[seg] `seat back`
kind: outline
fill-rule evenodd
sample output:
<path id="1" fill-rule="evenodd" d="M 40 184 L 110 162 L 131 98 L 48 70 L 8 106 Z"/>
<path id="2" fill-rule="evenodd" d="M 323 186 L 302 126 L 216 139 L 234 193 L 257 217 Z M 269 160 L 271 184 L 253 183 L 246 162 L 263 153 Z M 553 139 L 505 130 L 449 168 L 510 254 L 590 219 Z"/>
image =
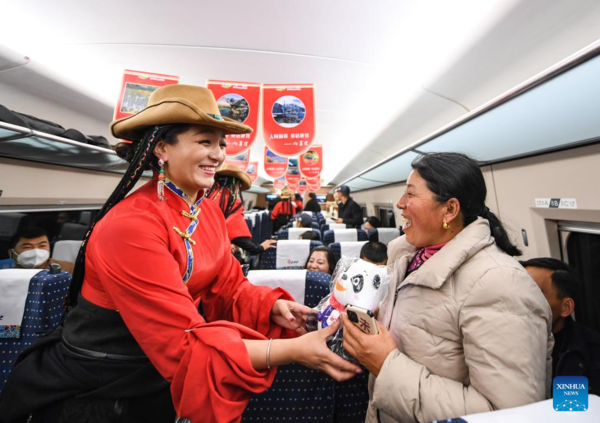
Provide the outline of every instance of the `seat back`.
<path id="1" fill-rule="evenodd" d="M 336 229 L 334 230 L 328 230 L 324 231 L 323 236 L 323 243 L 326 245 L 336 242 L 347 241 L 368 241 L 367 235 L 365 231 L 360 229 Z"/>
<path id="2" fill-rule="evenodd" d="M 260 394 L 251 395 L 250 401 L 242 417 L 242 421 L 299 421 L 332 422 L 335 409 L 333 398 L 335 394 L 335 383 L 332 378 L 323 373 L 305 367 L 295 363 L 278 367 L 277 374 L 270 388 Z M 273 280 L 284 276 L 288 273 L 304 272 L 304 280 L 299 279 L 297 283 L 304 283 L 304 304 L 310 307 L 315 307 L 323 297 L 329 294 L 330 275 L 326 273 L 308 271 L 288 270 L 272 270 L 266 271 Z M 366 411 L 366 403 L 363 407 Z M 363 416 L 361 421 L 365 421 Z"/>
<path id="3" fill-rule="evenodd" d="M 280 239 L 284 239 L 295 240 L 300 239 L 300 236 L 307 231 L 312 230 L 308 228 L 290 228 L 286 230 L 286 235 L 285 233 L 286 238 L 282 238 L 281 235 L 281 231 L 280 234 Z M 312 228 L 313 232 L 315 232 L 318 236 L 320 241 L 321 237 L 321 234 L 319 230 L 314 228 Z"/>
<path id="4" fill-rule="evenodd" d="M 401 236 L 400 230 L 396 228 L 378 228 L 368 231 L 368 237 L 369 241 L 377 242 L 381 242 L 387 245 L 391 241 Z"/>
<path id="5" fill-rule="evenodd" d="M 298 262 L 296 263 L 291 263 L 289 267 L 304 267 L 308 256 L 304 257 L 306 253 L 306 249 L 297 248 L 303 245 L 302 243 L 308 243 L 310 253 L 315 248 L 324 245 L 319 241 L 297 240 L 293 241 L 280 239 L 277 243 L 276 248 L 272 248 L 264 251 L 262 255 L 262 269 L 267 270 L 277 269 L 278 255 L 281 257 L 282 249 L 284 254 L 288 251 L 296 249 L 296 258 L 290 258 L 291 261 Z M 289 243 L 296 243 L 291 249 Z M 282 260 L 280 257 L 280 265 Z"/>
<path id="6" fill-rule="evenodd" d="M 63 315 L 63 305 L 71 280 L 71 274 L 67 272 L 61 272 L 53 274 L 46 270 L 36 272 L 33 277 L 29 277 L 30 281 L 24 281 L 28 286 L 19 337 L 9 338 L 0 338 L 0 396 L 12 368 L 19 353 L 30 346 L 42 335 L 53 329 L 61 322 Z M 9 269 L 0 271 L 0 283 L 5 280 L 2 272 L 28 272 L 30 269 Z"/>
<path id="7" fill-rule="evenodd" d="M 60 230 L 59 234 L 56 239 L 57 241 L 70 240 L 83 240 L 88 230 L 88 226 L 76 223 L 67 222 L 63 224 Z"/>
<path id="8" fill-rule="evenodd" d="M 76 241 L 71 240 L 67 241 L 58 241 L 54 244 L 52 256 L 53 259 L 75 263 L 78 253 L 82 243 L 81 241 Z"/>
<path id="9" fill-rule="evenodd" d="M 364 245 L 368 241 L 348 241 L 344 242 L 337 242 L 329 244 L 329 248 L 332 250 L 337 262 L 342 256 L 351 257 L 360 257 L 360 251 Z"/>

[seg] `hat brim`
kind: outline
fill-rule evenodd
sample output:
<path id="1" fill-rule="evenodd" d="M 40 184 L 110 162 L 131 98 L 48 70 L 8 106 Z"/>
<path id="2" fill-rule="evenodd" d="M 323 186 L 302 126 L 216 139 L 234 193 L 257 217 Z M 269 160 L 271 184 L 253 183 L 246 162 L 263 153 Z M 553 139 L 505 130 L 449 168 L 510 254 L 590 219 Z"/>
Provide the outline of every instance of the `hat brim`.
<path id="1" fill-rule="evenodd" d="M 210 126 L 220 129 L 226 134 L 240 134 L 252 132 L 252 128 L 229 118 L 219 116 L 218 118 L 212 117 L 187 100 L 180 98 L 167 98 L 155 104 L 147 107 L 141 111 L 134 115 L 113 121 L 110 125 L 112 135 L 118 138 L 136 141 L 141 139 L 144 135 L 148 128 L 159 125 L 180 124 L 194 124 Z"/>
<path id="2" fill-rule="evenodd" d="M 243 191 L 248 190 L 252 186 L 252 182 L 250 178 L 247 174 L 237 167 L 233 168 L 233 166 L 225 165 L 225 167 L 221 169 L 216 173 L 219 175 L 230 176 L 239 179 L 241 183 L 241 187 Z"/>

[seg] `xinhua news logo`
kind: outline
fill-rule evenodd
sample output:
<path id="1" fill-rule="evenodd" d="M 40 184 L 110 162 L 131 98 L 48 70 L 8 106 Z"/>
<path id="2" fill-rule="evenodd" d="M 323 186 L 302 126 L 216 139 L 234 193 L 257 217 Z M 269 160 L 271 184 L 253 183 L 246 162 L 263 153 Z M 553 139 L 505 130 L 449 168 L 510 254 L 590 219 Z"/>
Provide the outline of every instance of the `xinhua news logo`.
<path id="1" fill-rule="evenodd" d="M 588 407 L 588 379 L 583 376 L 558 376 L 554 378 L 553 385 L 553 407 L 555 411 L 566 411 L 568 412 L 587 411 Z"/>

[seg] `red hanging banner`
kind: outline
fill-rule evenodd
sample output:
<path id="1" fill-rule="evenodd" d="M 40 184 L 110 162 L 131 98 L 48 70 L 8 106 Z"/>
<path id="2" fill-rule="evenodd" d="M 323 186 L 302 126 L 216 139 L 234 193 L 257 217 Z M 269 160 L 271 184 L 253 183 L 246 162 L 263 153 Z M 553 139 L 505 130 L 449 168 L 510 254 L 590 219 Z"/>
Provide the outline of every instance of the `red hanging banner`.
<path id="1" fill-rule="evenodd" d="M 322 146 L 313 146 L 301 156 L 300 156 L 299 160 L 300 170 L 303 175 L 308 178 L 313 178 L 319 176 L 322 170 L 323 164 L 323 153 Z"/>
<path id="2" fill-rule="evenodd" d="M 320 175 L 314 178 L 305 178 L 307 182 L 308 185 L 313 185 L 320 184 L 321 180 Z"/>
<path id="3" fill-rule="evenodd" d="M 279 190 L 284 188 L 286 184 L 285 180 L 285 176 L 281 176 L 283 177 L 278 178 L 273 181 L 273 185 L 275 189 Z"/>
<path id="4" fill-rule="evenodd" d="M 290 185 L 297 185 L 301 178 L 300 171 L 298 165 L 298 158 L 288 158 L 288 166 L 286 174 L 286 182 Z"/>
<path id="5" fill-rule="evenodd" d="M 296 190 L 297 192 L 298 187 L 298 183 L 293 183 L 295 184 L 289 183 L 287 184 L 289 189 L 295 192 Z"/>
<path id="6" fill-rule="evenodd" d="M 298 186 L 298 192 L 299 190 L 300 194 L 304 194 L 305 191 L 306 193 L 307 188 L 308 188 L 306 180 L 300 180 Z"/>
<path id="7" fill-rule="evenodd" d="M 266 147 L 265 148 L 264 165 L 264 169 L 267 175 L 275 179 L 285 176 L 288 165 L 288 158 L 277 155 Z"/>
<path id="8" fill-rule="evenodd" d="M 242 170 L 244 173 L 248 167 L 249 161 L 250 151 L 245 151 L 247 152 L 234 156 L 227 156 L 225 162 L 227 164 L 236 166 Z"/>
<path id="9" fill-rule="evenodd" d="M 253 162 L 249 162 L 249 164 L 246 170 L 247 175 L 249 176 L 252 182 L 255 182 L 258 176 L 258 171 L 257 173 L 258 165 L 258 161 L 251 161 Z"/>
<path id="10" fill-rule="evenodd" d="M 310 192 L 314 192 L 318 191 L 321 187 L 321 183 L 319 181 L 319 183 L 312 185 L 314 184 L 308 184 L 308 189 Z"/>
<path id="11" fill-rule="evenodd" d="M 268 147 L 279 155 L 287 157 L 296 156 L 303 153 L 311 147 L 315 134 L 314 84 L 263 84 L 263 136 Z"/>
<path id="12" fill-rule="evenodd" d="M 114 116 L 114 120 L 130 116 L 140 111 L 146 107 L 148 103 L 150 95 L 157 89 L 167 85 L 178 84 L 180 79 L 178 76 L 166 75 L 130 70 L 125 70 L 123 77 L 121 90 L 115 110 Z"/>
<path id="13" fill-rule="evenodd" d="M 260 90 L 261 84 L 256 83 L 236 82 L 212 80 L 207 80 L 206 87 L 213 92 L 218 105 L 221 116 L 232 119 L 236 121 L 250 126 L 254 131 L 250 134 L 231 134 L 226 136 L 227 149 L 226 150 L 228 155 L 237 155 L 250 149 L 256 138 L 258 127 L 258 119 L 260 107 Z"/>

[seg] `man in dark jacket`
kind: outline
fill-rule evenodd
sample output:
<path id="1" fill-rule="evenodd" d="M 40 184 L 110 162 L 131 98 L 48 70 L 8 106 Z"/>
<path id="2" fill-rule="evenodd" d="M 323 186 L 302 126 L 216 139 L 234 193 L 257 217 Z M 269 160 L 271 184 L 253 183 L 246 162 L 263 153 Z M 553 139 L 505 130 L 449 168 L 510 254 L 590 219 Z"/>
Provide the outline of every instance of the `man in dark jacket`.
<path id="1" fill-rule="evenodd" d="M 345 223 L 347 228 L 355 228 L 360 229 L 363 222 L 362 208 L 350 197 L 350 191 L 349 186 L 343 185 L 335 189 L 339 192 L 343 207 L 340 207 L 339 217 L 336 221 L 336 223 Z"/>
<path id="2" fill-rule="evenodd" d="M 308 211 L 316 213 L 320 213 L 321 212 L 321 208 L 319 204 L 315 193 L 312 192 L 308 194 L 308 195 L 310 199 L 306 204 L 304 208 L 304 211 Z"/>
<path id="3" fill-rule="evenodd" d="M 588 390 L 590 394 L 600 394 L 600 334 L 587 328 L 573 320 L 571 316 L 574 310 L 579 286 L 579 282 L 571 267 L 561 261 L 551 258 L 535 258 L 521 263 L 540 288 L 548 301 L 553 315 L 553 324 L 552 331 L 555 339 L 555 343 L 552 355 L 553 359 L 553 378 L 557 376 L 585 376 L 588 380 Z"/>

